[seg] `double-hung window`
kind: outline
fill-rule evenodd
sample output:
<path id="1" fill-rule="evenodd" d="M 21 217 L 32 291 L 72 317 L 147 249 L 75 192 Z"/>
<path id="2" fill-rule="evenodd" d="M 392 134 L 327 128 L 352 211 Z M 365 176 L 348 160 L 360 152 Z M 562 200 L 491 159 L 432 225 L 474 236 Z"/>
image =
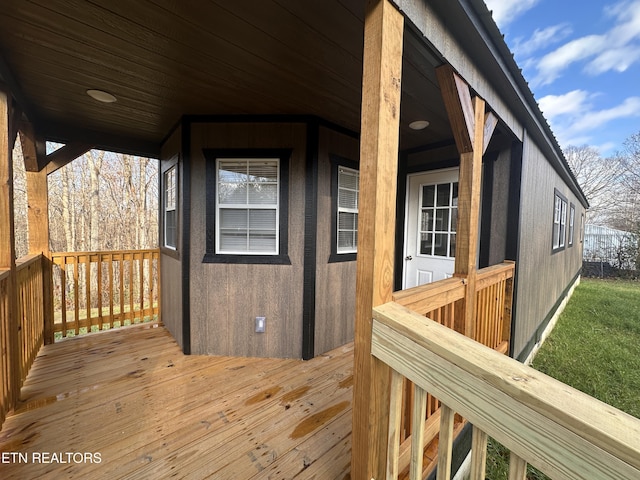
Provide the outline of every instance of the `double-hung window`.
<path id="1" fill-rule="evenodd" d="M 338 254 L 353 253 L 357 253 L 358 235 L 358 215 L 359 193 L 359 171 L 350 168 L 339 166 L 337 183 L 338 188 L 337 197 L 337 229 L 336 250 Z"/>
<path id="2" fill-rule="evenodd" d="M 290 149 L 203 149 L 206 160 L 206 230 L 204 263 L 283 264 L 290 264 L 288 253 L 288 186 Z"/>
<path id="3" fill-rule="evenodd" d="M 172 249 L 176 249 L 177 243 L 177 212 L 176 203 L 177 185 L 176 166 L 174 165 L 167 170 L 163 175 L 164 185 L 164 246 Z"/>
<path id="4" fill-rule="evenodd" d="M 568 244 L 570 247 L 573 246 L 574 241 L 575 221 L 575 206 L 572 204 L 570 204 L 569 211 L 569 223 L 568 240 Z"/>
<path id="5" fill-rule="evenodd" d="M 358 214 L 360 198 L 360 175 L 358 162 L 330 153 L 331 171 L 331 250 L 328 262 L 347 262 L 356 260 L 358 244 Z"/>
<path id="6" fill-rule="evenodd" d="M 554 196 L 554 205 L 553 228 L 553 236 L 552 243 L 553 251 L 559 251 L 565 247 L 566 226 L 567 220 L 567 199 L 556 190 Z"/>
<path id="7" fill-rule="evenodd" d="M 280 162 L 279 158 L 217 158 L 217 165 L 216 232 L 216 254 L 273 255 L 279 254 L 279 206 Z"/>

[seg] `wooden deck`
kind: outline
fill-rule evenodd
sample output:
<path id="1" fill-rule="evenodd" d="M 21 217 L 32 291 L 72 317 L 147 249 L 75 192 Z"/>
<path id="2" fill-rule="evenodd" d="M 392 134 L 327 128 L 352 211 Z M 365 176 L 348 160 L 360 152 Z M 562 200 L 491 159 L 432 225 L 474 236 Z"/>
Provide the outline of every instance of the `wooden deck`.
<path id="1" fill-rule="evenodd" d="M 296 360 L 185 356 L 166 329 L 136 326 L 68 340 L 42 348 L 24 385 L 18 409 L 7 418 L 0 432 L 0 479 L 69 478 L 119 478 L 312 479 L 349 479 L 350 466 L 353 348 L 349 345 L 307 362 Z"/>

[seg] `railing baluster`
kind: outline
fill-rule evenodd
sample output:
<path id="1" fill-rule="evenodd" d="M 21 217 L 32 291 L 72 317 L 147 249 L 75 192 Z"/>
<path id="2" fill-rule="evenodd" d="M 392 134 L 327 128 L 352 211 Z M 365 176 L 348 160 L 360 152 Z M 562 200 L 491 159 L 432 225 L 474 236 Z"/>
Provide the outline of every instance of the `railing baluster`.
<path id="1" fill-rule="evenodd" d="M 424 420 L 426 416 L 427 398 L 427 392 L 418 386 L 414 386 L 413 419 L 412 425 L 411 448 L 410 475 L 410 480 L 422 480 L 424 444 Z"/>
<path id="2" fill-rule="evenodd" d="M 471 463 L 470 480 L 485 480 L 488 437 L 486 433 L 474 425 L 472 432 L 472 452 Z"/>
<path id="3" fill-rule="evenodd" d="M 119 294 L 120 306 L 120 327 L 124 326 L 124 317 L 125 313 L 124 308 L 125 303 L 124 292 L 124 261 L 125 257 L 123 252 L 119 256 L 119 284 L 120 290 Z"/>
<path id="4" fill-rule="evenodd" d="M 440 431 L 438 445 L 438 461 L 437 480 L 450 480 L 451 476 L 451 464 L 453 440 L 453 433 L 455 413 L 453 410 L 446 405 L 441 404 L 440 409 L 441 413 Z"/>
<path id="5" fill-rule="evenodd" d="M 97 293 L 98 321 L 98 328 L 100 331 L 103 330 L 103 326 L 104 322 L 103 317 L 103 311 L 102 307 L 103 301 L 102 271 L 102 255 L 98 253 L 97 256 L 97 288 L 96 295 Z"/>
<path id="6" fill-rule="evenodd" d="M 87 254 L 84 259 L 85 277 L 85 285 L 86 309 L 86 313 L 87 333 L 91 332 L 92 321 L 91 308 L 91 263 L 90 254 Z"/>
<path id="7" fill-rule="evenodd" d="M 73 258 L 74 264 L 74 297 L 75 331 L 75 335 L 79 335 L 79 323 L 80 325 L 79 311 L 79 261 L 75 256 L 71 258 Z"/>
<path id="8" fill-rule="evenodd" d="M 133 325 L 134 321 L 134 312 L 133 314 L 134 308 L 134 255 L 131 251 L 129 254 L 129 304 L 130 309 L 129 310 L 130 325 Z"/>
<path id="9" fill-rule="evenodd" d="M 108 270 L 109 282 L 109 288 L 108 292 L 109 300 L 109 320 L 108 324 L 110 329 L 113 328 L 114 308 L 114 289 L 113 266 L 113 253 L 109 252 L 107 255 Z"/>
<path id="10" fill-rule="evenodd" d="M 387 480 L 396 480 L 398 475 L 398 466 L 400 443 L 400 432 L 402 428 L 401 416 L 402 410 L 404 377 L 393 369 L 391 372 L 390 395 L 389 426 L 387 444 Z"/>
<path id="11" fill-rule="evenodd" d="M 526 480 L 527 466 L 527 462 L 512 452 L 510 452 L 509 473 L 508 480 Z"/>

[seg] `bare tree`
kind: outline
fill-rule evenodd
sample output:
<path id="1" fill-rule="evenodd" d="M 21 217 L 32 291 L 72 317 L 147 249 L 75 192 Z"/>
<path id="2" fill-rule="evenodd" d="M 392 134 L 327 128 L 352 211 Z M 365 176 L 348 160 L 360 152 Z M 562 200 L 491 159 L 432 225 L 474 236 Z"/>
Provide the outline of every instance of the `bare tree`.
<path id="1" fill-rule="evenodd" d="M 608 226 L 617 203 L 611 199 L 619 194 L 624 170 L 621 156 L 615 156 L 607 158 L 602 158 L 598 150 L 590 146 L 584 145 L 579 147 L 569 146 L 564 151 L 565 156 L 591 206 L 588 215 L 589 222 Z"/>

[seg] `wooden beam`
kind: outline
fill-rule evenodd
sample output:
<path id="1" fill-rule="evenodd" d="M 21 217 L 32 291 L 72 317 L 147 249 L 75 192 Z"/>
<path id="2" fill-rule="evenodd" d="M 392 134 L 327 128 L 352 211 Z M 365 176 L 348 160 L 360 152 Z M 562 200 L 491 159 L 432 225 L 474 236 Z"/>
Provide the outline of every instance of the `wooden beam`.
<path id="1" fill-rule="evenodd" d="M 464 80 L 460 78 L 449 64 L 446 64 L 436 68 L 436 72 L 442 95 L 449 118 L 458 150 L 460 154 L 471 152 L 473 147 L 474 124 L 475 118 L 469 87 Z"/>
<path id="2" fill-rule="evenodd" d="M 484 123 L 484 136 L 482 153 L 484 154 L 486 151 L 494 131 L 497 125 L 498 121 L 497 117 L 492 112 L 488 112 L 485 116 Z"/>
<path id="3" fill-rule="evenodd" d="M 26 171 L 27 200 L 28 206 L 29 254 L 42 254 L 43 287 L 44 339 L 45 344 L 54 343 L 53 318 L 52 277 L 52 270 L 49 246 L 48 187 L 47 174 L 46 171 Z M 21 129 L 21 144 L 26 164 L 27 151 L 31 156 L 38 150 L 34 136 L 23 135 Z"/>
<path id="4" fill-rule="evenodd" d="M 485 102 L 478 97 L 474 97 L 475 126 L 472 152 L 462 153 L 460 157 L 460 165 L 457 233 L 456 238 L 456 251 L 454 271 L 456 276 L 467 278 L 467 289 L 463 314 L 465 335 L 475 339 L 475 328 L 476 278 L 478 249 L 480 210 L 480 199 L 482 176 L 482 156 L 484 141 L 484 114 Z M 458 310 L 457 314 L 458 318 L 463 311 Z"/>
<path id="5" fill-rule="evenodd" d="M 25 170 L 28 172 L 37 172 L 43 169 L 46 164 L 46 142 L 37 136 L 31 122 L 23 121 L 20 126 L 19 132 L 25 166 Z"/>
<path id="6" fill-rule="evenodd" d="M 25 113 L 30 120 L 34 120 L 35 115 L 32 106 L 23 92 L 22 89 L 13 72 L 0 51 L 0 76 L 4 81 L 10 98 L 13 97 L 16 101 L 21 111 Z"/>
<path id="7" fill-rule="evenodd" d="M 47 165 L 46 166 L 46 173 L 51 174 L 87 152 L 93 148 L 93 145 L 85 143 L 75 142 L 66 145 L 46 156 Z"/>
<path id="8" fill-rule="evenodd" d="M 386 441 L 388 437 L 388 420 L 390 372 L 386 365 L 371 356 L 372 308 L 392 300 L 394 274 L 396 189 L 398 154 L 402 57 L 404 17 L 388 0 L 369 0 L 366 11 L 363 62 L 362 114 L 360 164 L 360 186 L 359 239 L 357 264 L 353 420 L 351 477 L 355 480 L 368 480 L 372 478 L 384 479 L 386 468 Z"/>
<path id="9" fill-rule="evenodd" d="M 455 275 L 467 279 L 467 291 L 464 302 L 459 302 L 456 306 L 456 330 L 464 332 L 468 336 L 475 339 L 475 300 L 479 229 L 482 167 L 482 158 L 499 120 L 492 112 L 485 112 L 485 101 L 477 96 L 471 99 L 471 89 L 449 64 L 437 67 L 437 76 L 460 156 L 459 198 L 458 211 L 458 224 L 456 244 Z"/>

